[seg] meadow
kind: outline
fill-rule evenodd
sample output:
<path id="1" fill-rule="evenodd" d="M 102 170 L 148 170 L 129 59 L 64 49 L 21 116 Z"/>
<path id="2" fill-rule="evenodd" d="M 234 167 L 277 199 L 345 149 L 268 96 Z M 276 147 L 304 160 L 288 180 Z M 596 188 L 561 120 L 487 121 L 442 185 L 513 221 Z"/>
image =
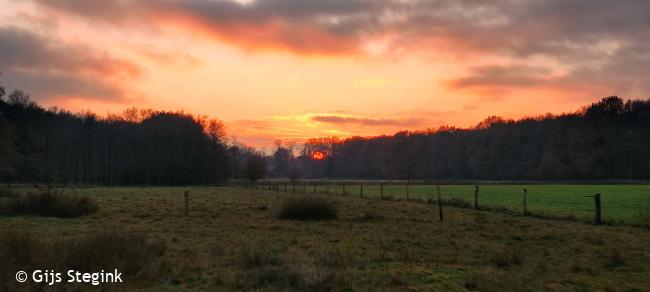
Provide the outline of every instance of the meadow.
<path id="1" fill-rule="evenodd" d="M 22 254 L 31 254 L 27 268 L 54 261 L 62 268 L 79 258 L 91 259 L 98 256 L 110 268 L 112 257 L 105 257 L 104 249 L 114 250 L 115 254 L 132 256 L 152 249 L 156 252 L 136 258 L 138 266 L 127 270 L 126 283 L 95 287 L 81 286 L 76 289 L 167 291 L 207 290 L 216 291 L 250 290 L 265 291 L 357 291 L 399 290 L 420 291 L 529 291 L 548 290 L 583 291 L 601 290 L 616 291 L 650 291 L 650 229 L 607 225 L 595 226 L 581 222 L 552 220 L 444 206 L 444 222 L 439 222 L 437 207 L 413 202 L 362 199 L 357 196 L 326 195 L 337 208 L 337 217 L 329 220 L 307 221 L 280 219 L 278 213 L 289 198 L 324 195 L 297 194 L 255 189 L 201 187 L 177 188 L 139 187 L 58 189 L 61 194 L 73 194 L 90 197 L 98 205 L 98 211 L 76 218 L 60 218 L 25 216 L 0 216 L 0 254 L 4 263 L 10 263 Z M 2 286 L 12 291 L 31 290 L 13 281 L 14 266 L 5 264 L 0 269 L 5 281 Z M 27 234 L 35 237 L 39 244 L 9 246 Z M 90 243 L 89 249 L 74 243 L 80 238 Z M 184 194 L 188 191 L 188 215 L 185 215 Z M 47 248 L 51 249 L 49 256 L 33 256 Z M 130 267 L 137 263 L 118 263 Z M 72 249 L 77 253 L 64 257 Z M 520 187 L 512 186 L 513 193 Z"/>
<path id="2" fill-rule="evenodd" d="M 523 212 L 523 189 L 527 189 L 527 207 L 529 212 L 534 215 L 563 218 L 568 218 L 583 221 L 591 221 L 594 216 L 594 200 L 591 196 L 597 193 L 601 193 L 602 208 L 603 212 L 602 217 L 605 222 L 617 224 L 632 224 L 643 225 L 650 224 L 650 185 L 645 184 L 593 185 L 561 184 L 481 184 L 479 188 L 479 205 L 496 209 L 506 209 L 513 212 Z M 296 186 L 298 191 L 314 192 L 336 194 L 345 194 L 353 196 L 361 196 L 361 187 L 359 183 L 348 182 L 344 187 L 340 182 L 327 185 L 323 183 L 317 185 L 309 184 Z M 465 200 L 473 205 L 475 193 L 475 184 L 457 185 L 440 185 L 440 191 L 443 199 L 455 198 Z M 435 185 L 412 184 L 408 186 L 409 200 L 424 200 L 435 199 L 437 193 Z M 383 186 L 383 196 L 396 200 L 407 200 L 407 184 L 392 184 L 388 183 Z M 367 198 L 374 198 L 379 199 L 382 193 L 380 185 L 375 183 L 363 184 L 363 196 Z M 293 192 L 293 186 L 289 183 L 287 187 L 288 192 Z M 284 184 L 279 182 L 279 191 L 284 191 Z"/>

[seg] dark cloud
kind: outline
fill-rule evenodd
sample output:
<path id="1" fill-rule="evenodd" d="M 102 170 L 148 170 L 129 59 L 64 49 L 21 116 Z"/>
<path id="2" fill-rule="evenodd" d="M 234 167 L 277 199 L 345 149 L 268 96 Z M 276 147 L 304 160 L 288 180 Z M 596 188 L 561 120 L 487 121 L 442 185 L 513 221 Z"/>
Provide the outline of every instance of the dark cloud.
<path id="1" fill-rule="evenodd" d="M 476 67 L 471 69 L 471 75 L 455 79 L 449 82 L 450 87 L 459 89 L 468 88 L 495 87 L 525 87 L 538 86 L 548 84 L 549 80 L 548 76 L 549 72 L 546 69 L 527 66 L 498 66 L 493 65 L 489 66 L 484 66 Z"/>
<path id="2" fill-rule="evenodd" d="M 318 115 L 311 117 L 311 120 L 316 122 L 336 124 L 352 124 L 364 126 L 410 126 L 419 125 L 422 121 L 418 119 L 379 119 L 365 118 L 345 116 L 329 115 Z"/>
<path id="3" fill-rule="evenodd" d="M 0 27 L 0 64 L 5 84 L 14 88 L 20 88 L 32 94 L 37 99 L 52 97 L 69 96 L 110 100 L 116 100 L 124 98 L 129 94 L 121 81 L 139 76 L 140 72 L 138 67 L 126 61 L 115 59 L 104 53 L 99 53 L 85 47 L 64 44 L 57 40 L 47 38 L 25 30 L 13 27 Z"/>
<path id="4" fill-rule="evenodd" d="M 425 0 L 402 1 L 398 0 L 332 0 L 324 1 L 302 0 L 259 0 L 244 4 L 226 0 L 146 1 L 108 0 L 104 1 L 34 0 L 45 7 L 87 18 L 92 21 L 109 20 L 114 24 L 136 19 L 143 23 L 162 17 L 172 17 L 194 25 L 233 41 L 249 45 L 254 42 L 293 49 L 297 51 L 314 50 L 319 46 L 324 46 L 323 50 L 332 49 L 331 53 L 342 53 L 336 49 L 354 49 L 367 38 L 389 32 L 397 34 L 399 41 L 393 44 L 394 48 L 411 45 L 420 45 L 432 40 L 440 40 L 453 45 L 462 53 L 466 50 L 501 52 L 525 56 L 542 53 L 557 54 L 569 54 L 584 50 L 604 40 L 630 41 L 637 42 L 650 37 L 650 2 L 643 0 L 627 0 L 623 1 L 593 0 L 586 3 L 580 0 L 546 0 L 528 1 L 516 0 L 490 1 L 463 0 L 459 1 Z M 310 38 L 306 32 L 316 36 Z"/>

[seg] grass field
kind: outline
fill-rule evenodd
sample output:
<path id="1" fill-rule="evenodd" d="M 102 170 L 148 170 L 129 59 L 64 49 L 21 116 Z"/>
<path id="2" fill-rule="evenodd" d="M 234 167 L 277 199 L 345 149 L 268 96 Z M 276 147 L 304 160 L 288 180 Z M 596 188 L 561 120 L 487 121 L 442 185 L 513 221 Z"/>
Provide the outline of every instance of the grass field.
<path id="1" fill-rule="evenodd" d="M 602 200 L 603 220 L 612 223 L 648 224 L 650 219 L 650 185 L 567 185 L 561 184 L 553 185 L 549 184 L 541 185 L 500 185 L 481 185 L 479 193 L 479 204 L 488 207 L 503 207 L 513 211 L 523 212 L 522 201 L 524 187 L 528 190 L 527 204 L 529 212 L 539 215 L 545 215 L 562 217 L 573 216 L 580 220 L 586 221 L 592 219 L 594 215 L 594 203 L 593 198 L 587 197 L 600 192 Z M 441 185 L 441 194 L 443 198 L 458 198 L 473 202 L 475 189 L 474 185 Z M 426 200 L 436 193 L 435 186 L 429 185 L 409 185 L 409 199 L 422 199 Z M 406 185 L 392 185 L 388 184 L 384 187 L 384 196 L 390 196 L 396 199 L 406 200 Z M 376 184 L 365 184 L 363 191 L 365 197 L 379 198 L 381 193 L 380 186 Z M 346 194 L 360 196 L 360 186 L 356 184 L 349 184 L 345 186 Z M 343 186 L 339 184 L 331 184 L 328 192 L 339 194 L 343 193 Z M 328 187 L 320 185 L 315 189 L 321 193 L 325 193 Z M 305 190 L 313 193 L 314 185 L 306 185 Z M 291 184 L 287 190 L 292 191 Z M 281 191 L 285 190 L 282 184 Z"/>
<path id="2" fill-rule="evenodd" d="M 577 291 L 607 290 L 612 291 L 650 291 L 650 230 L 623 226 L 593 226 L 579 222 L 555 221 L 448 207 L 444 208 L 445 222 L 439 222 L 437 209 L 427 204 L 360 199 L 355 196 L 330 196 L 338 209 L 338 219 L 326 221 L 297 221 L 276 219 L 282 203 L 289 197 L 306 195 L 250 189 L 194 187 L 190 188 L 93 188 L 63 189 L 64 193 L 93 196 L 99 207 L 99 212 L 73 219 L 59 219 L 40 217 L 0 217 L 0 235 L 17 230 L 36 235 L 47 242 L 56 242 L 79 235 L 91 235 L 106 229 L 139 234 L 151 241 L 161 241 L 166 247 L 151 277 L 141 279 L 133 275 L 126 275 L 126 283 L 96 289 L 135 289 L 157 291 L 209 290 L 216 291 L 250 290 L 273 291 L 356 291 L 401 290 L 424 291 L 499 291 L 554 290 Z M 183 191 L 189 191 L 189 217 L 184 214 Z M 560 191 L 562 186 L 540 186 L 544 190 Z M 1 269 L 12 280 L 15 272 Z M 484 198 L 489 196 L 491 187 L 484 187 Z M 520 186 L 507 186 L 515 194 Z M 577 201 L 581 191 L 572 188 Z M 473 187 L 459 187 L 455 190 L 462 192 Z M 22 286 L 16 284 L 11 290 L 20 290 Z M 531 198 L 537 189 L 531 186 Z"/>

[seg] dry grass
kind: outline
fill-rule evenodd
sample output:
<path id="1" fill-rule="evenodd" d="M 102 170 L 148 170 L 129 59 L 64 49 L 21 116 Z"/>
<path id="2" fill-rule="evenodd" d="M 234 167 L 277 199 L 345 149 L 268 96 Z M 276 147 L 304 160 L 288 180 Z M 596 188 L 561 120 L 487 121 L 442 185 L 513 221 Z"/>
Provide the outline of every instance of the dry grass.
<path id="1" fill-rule="evenodd" d="M 124 274 L 123 280 L 132 283 L 141 283 L 145 281 L 157 281 L 165 265 L 162 257 L 166 247 L 163 241 L 148 239 L 140 234 L 115 230 L 46 239 L 32 232 L 18 231 L 11 229 L 3 232 L 0 241 L 0 290 L 4 291 L 27 290 L 38 290 L 46 288 L 57 288 L 42 284 L 27 282 L 19 285 L 14 279 L 14 274 L 18 271 L 25 271 L 29 273 L 37 269 L 43 270 L 47 269 L 62 272 L 64 279 L 66 270 L 72 269 L 85 272 L 96 272 L 117 269 Z M 85 286 L 77 285 L 77 290 Z"/>
<path id="2" fill-rule="evenodd" d="M 117 227 L 144 237 L 146 242 L 156 237 L 167 243 L 164 255 L 154 254 L 148 267 L 159 261 L 170 263 L 146 274 L 153 275 L 122 287 L 143 290 L 251 291 L 312 291 L 317 290 L 352 291 L 406 290 L 441 291 L 583 290 L 650 291 L 650 230 L 619 226 L 594 226 L 577 222 L 547 220 L 444 206 L 445 222 L 437 222 L 437 206 L 336 196 L 329 197 L 338 208 L 338 219 L 321 221 L 278 220 L 277 212 L 291 195 L 269 191 L 198 187 L 190 189 L 190 216 L 184 216 L 183 188 L 96 188 L 75 190 L 96 200 L 101 209 L 91 215 L 67 220 L 33 217 L 13 217 L 0 219 L 0 233 L 21 228 L 39 236 L 41 242 L 61 242 L 110 227 Z M 34 248 L 22 248 L 15 245 L 4 248 L 30 261 L 30 267 L 42 263 Z M 57 258 L 43 257 L 49 261 L 63 261 Z M 87 241 L 88 246 L 101 245 Z"/>

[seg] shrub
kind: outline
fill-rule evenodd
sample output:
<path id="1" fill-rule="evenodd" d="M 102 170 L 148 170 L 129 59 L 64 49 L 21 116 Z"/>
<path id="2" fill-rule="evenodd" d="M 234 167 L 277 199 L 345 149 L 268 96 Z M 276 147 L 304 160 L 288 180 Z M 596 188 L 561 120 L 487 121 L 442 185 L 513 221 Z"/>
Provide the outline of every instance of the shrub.
<path id="1" fill-rule="evenodd" d="M 278 215 L 278 218 L 282 219 L 301 220 L 324 220 L 337 218 L 338 212 L 336 205 L 327 198 L 321 197 L 305 196 L 307 197 L 293 197 L 288 199 L 284 202 Z"/>
<path id="2" fill-rule="evenodd" d="M 0 211 L 6 215 L 31 215 L 51 217 L 70 218 L 75 218 L 98 211 L 98 206 L 92 198 L 58 194 L 60 193 L 41 192 L 43 193 L 29 193 L 25 195 L 19 195 L 8 198 L 1 202 Z"/>

